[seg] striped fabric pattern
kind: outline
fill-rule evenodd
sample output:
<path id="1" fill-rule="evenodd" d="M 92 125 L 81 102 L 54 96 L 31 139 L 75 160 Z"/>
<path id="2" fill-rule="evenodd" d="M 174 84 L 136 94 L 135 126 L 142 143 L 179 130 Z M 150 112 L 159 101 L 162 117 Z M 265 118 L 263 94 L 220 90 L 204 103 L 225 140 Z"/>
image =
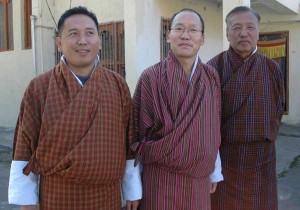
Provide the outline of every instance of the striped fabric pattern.
<path id="1" fill-rule="evenodd" d="M 276 160 L 275 147 L 275 142 L 282 117 L 285 100 L 283 79 L 278 65 L 270 59 L 258 53 L 254 53 L 245 61 L 231 49 L 218 55 L 207 63 L 216 68 L 220 77 L 222 93 L 222 115 L 221 132 L 222 140 L 220 151 L 224 181 L 219 183 L 216 191 L 212 196 L 212 210 L 277 210 Z"/>
<path id="2" fill-rule="evenodd" d="M 131 96 L 125 80 L 115 73 L 98 66 L 82 89 L 76 79 L 62 62 L 53 69 L 33 79 L 26 91 L 22 102 L 15 139 L 14 160 L 29 160 L 29 164 L 24 169 L 25 174 L 32 171 L 41 175 L 40 195 L 41 209 L 103 209 L 108 210 L 121 208 L 120 193 L 120 181 L 124 174 L 126 155 L 126 146 L 129 152 L 129 146 L 132 142 L 133 127 L 132 122 Z M 128 151 L 127 158 L 133 158 Z M 50 198 L 57 198 L 58 200 L 49 201 Z"/>
<path id="3" fill-rule="evenodd" d="M 136 127 L 138 142 L 133 145 L 133 149 L 137 152 L 137 156 L 143 164 L 143 197 L 141 209 L 145 210 L 200 209 L 210 210 L 209 182 L 208 177 L 213 172 L 218 148 L 220 144 L 220 86 L 218 77 L 213 69 L 199 61 L 197 65 L 196 70 L 190 83 L 188 77 L 172 52 L 168 56 L 164 61 L 154 65 L 145 70 L 139 79 L 133 99 L 134 119 L 134 124 Z"/>

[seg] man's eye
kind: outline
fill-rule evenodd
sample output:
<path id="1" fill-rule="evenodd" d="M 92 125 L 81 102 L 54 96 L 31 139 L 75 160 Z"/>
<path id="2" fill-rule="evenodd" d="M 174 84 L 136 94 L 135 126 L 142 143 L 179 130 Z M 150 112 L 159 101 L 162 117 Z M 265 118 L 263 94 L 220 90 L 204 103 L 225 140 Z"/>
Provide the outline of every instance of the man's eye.
<path id="1" fill-rule="evenodd" d="M 87 35 L 91 36 L 95 34 L 94 33 L 93 31 L 89 31 L 88 30 Z"/>
<path id="2" fill-rule="evenodd" d="M 69 33 L 69 36 L 77 36 L 78 35 L 77 32 L 73 32 Z"/>
<path id="3" fill-rule="evenodd" d="M 194 28 L 193 28 L 189 30 L 190 32 L 195 33 L 199 32 L 199 30 Z"/>
<path id="4" fill-rule="evenodd" d="M 233 31 L 240 31 L 241 29 L 241 27 L 233 27 L 233 29 L 232 27 Z"/>
<path id="5" fill-rule="evenodd" d="M 175 29 L 174 27 L 174 31 L 178 32 L 182 32 L 184 29 L 180 27 L 176 27 Z"/>

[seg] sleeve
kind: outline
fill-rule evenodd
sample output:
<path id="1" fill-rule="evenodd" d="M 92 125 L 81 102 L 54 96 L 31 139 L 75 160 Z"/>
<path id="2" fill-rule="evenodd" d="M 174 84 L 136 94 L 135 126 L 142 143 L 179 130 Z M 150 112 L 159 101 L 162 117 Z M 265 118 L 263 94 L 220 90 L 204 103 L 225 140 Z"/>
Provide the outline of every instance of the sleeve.
<path id="1" fill-rule="evenodd" d="M 153 101 L 154 103 L 153 95 L 153 91 L 151 85 L 150 77 L 148 75 L 149 70 L 153 70 L 151 69 L 146 69 L 141 75 L 137 84 L 133 98 L 133 114 L 135 130 L 135 138 L 136 142 L 140 142 L 144 140 L 149 134 L 150 130 L 153 128 L 154 124 L 154 108 Z"/>
<path id="2" fill-rule="evenodd" d="M 128 200 L 132 201 L 134 200 L 138 200 L 142 198 L 142 190 L 141 171 L 142 169 L 140 163 L 135 166 L 134 165 L 134 160 L 127 160 L 126 163 L 125 174 L 122 180 L 122 181 L 121 185 L 122 189 L 123 200 Z"/>
<path id="3" fill-rule="evenodd" d="M 210 175 L 210 181 L 211 183 L 223 181 L 224 179 L 223 174 L 222 176 L 222 172 L 221 161 L 219 151 L 218 152 L 217 157 L 216 159 L 214 172 Z"/>
<path id="4" fill-rule="evenodd" d="M 278 94 L 279 99 L 278 101 L 277 108 L 277 112 L 278 120 L 280 120 L 281 122 L 282 115 L 285 108 L 286 103 L 285 88 L 284 81 L 283 77 L 282 72 L 277 64 L 277 71 L 276 78 Z"/>
<path id="5" fill-rule="evenodd" d="M 24 205 L 36 205 L 38 202 L 38 175 L 35 174 L 31 172 L 28 176 L 24 175 L 22 171 L 25 166 L 27 165 L 28 161 L 14 161 L 13 159 L 11 166 L 9 182 L 8 193 L 8 198 L 9 204 Z"/>
<path id="6" fill-rule="evenodd" d="M 30 171 L 24 175 L 24 168 L 26 168 L 36 147 L 38 139 L 40 127 L 40 104 L 37 95 L 35 91 L 35 82 L 31 81 L 31 82 L 25 92 L 21 103 L 20 110 L 17 123 L 15 130 L 13 148 L 13 158 L 11 166 L 9 181 L 8 194 L 8 199 L 10 204 L 25 205 L 34 205 L 38 203 L 38 176 Z"/>

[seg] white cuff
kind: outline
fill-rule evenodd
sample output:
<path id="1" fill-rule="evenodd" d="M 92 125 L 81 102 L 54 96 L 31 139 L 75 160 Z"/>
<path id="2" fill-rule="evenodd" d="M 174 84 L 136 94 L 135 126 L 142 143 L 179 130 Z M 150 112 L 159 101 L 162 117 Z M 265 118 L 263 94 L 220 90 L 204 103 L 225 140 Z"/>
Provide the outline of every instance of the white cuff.
<path id="1" fill-rule="evenodd" d="M 38 175 L 35 174 L 31 172 L 28 176 L 24 175 L 23 172 L 23 168 L 27 165 L 28 161 L 14 161 L 13 159 L 11 166 L 9 182 L 8 193 L 8 198 L 9 204 L 24 205 L 34 205 L 38 204 Z"/>
<path id="2" fill-rule="evenodd" d="M 210 181 L 211 183 L 223 181 L 224 179 L 222 173 L 221 158 L 220 160 L 219 150 L 217 156 L 215 163 L 215 167 L 214 171 L 210 176 Z"/>
<path id="3" fill-rule="evenodd" d="M 138 200 L 142 198 L 142 190 L 141 171 L 141 167 L 139 162 L 135 168 L 134 165 L 134 160 L 126 160 L 126 163 L 125 174 L 122 180 L 122 190 L 123 198 L 125 201 L 127 200 L 131 201 Z"/>

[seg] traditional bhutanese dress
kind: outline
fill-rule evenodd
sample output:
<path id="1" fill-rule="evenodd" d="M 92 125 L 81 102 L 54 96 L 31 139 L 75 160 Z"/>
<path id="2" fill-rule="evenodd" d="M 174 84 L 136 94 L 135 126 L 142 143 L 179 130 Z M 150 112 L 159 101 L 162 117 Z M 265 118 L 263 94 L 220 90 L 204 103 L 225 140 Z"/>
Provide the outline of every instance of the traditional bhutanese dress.
<path id="1" fill-rule="evenodd" d="M 143 197 L 140 210 L 210 210 L 210 187 L 209 176 L 214 170 L 215 163 L 218 150 L 220 143 L 220 86 L 217 72 L 209 66 L 204 64 L 200 60 L 196 64 L 194 74 L 190 81 L 184 70 L 172 52 L 170 52 L 168 57 L 163 61 L 150 67 L 143 72 L 138 82 L 136 90 L 133 98 L 134 118 L 139 143 L 134 144 L 132 148 L 136 150 L 138 160 L 143 163 Z"/>
<path id="2" fill-rule="evenodd" d="M 218 71 L 220 77 L 222 93 L 222 103 L 221 144 L 220 151 L 224 181 L 218 184 L 216 193 L 212 194 L 212 209 L 217 210 L 273 210 L 277 209 L 277 194 L 275 140 L 277 136 L 283 112 L 285 99 L 284 92 L 284 86 L 281 72 L 277 64 L 272 60 L 256 52 L 251 55 L 248 59 L 244 60 L 230 48 L 229 50 L 221 53 L 207 63 L 211 65 Z"/>
<path id="3" fill-rule="evenodd" d="M 131 157 L 129 146 L 132 142 L 133 127 L 132 122 L 131 96 L 126 81 L 117 74 L 98 65 L 83 87 L 79 83 L 62 60 L 55 68 L 33 79 L 26 90 L 22 103 L 15 134 L 15 140 L 13 160 L 13 164 L 23 161 L 26 163 L 23 173 L 32 177 L 32 182 L 36 181 L 33 174 L 40 174 L 39 193 L 39 209 L 44 210 L 73 210 L 77 209 L 92 210 L 116 210 L 121 208 L 121 200 L 120 185 L 125 169 L 125 159 Z M 25 202 L 31 203 L 34 198 L 25 196 Z M 14 196 L 18 196 L 18 192 L 12 190 L 12 201 Z M 17 180 L 10 180 L 12 185 Z"/>

